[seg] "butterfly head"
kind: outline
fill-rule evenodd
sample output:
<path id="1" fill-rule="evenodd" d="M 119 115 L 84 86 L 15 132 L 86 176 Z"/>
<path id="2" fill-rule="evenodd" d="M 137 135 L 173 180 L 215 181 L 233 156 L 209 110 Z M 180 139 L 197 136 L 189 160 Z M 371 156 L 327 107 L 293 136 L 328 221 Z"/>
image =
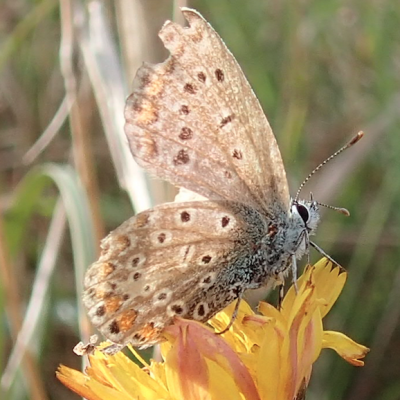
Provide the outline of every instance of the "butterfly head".
<path id="1" fill-rule="evenodd" d="M 310 200 L 298 200 L 294 199 L 291 203 L 291 213 L 293 217 L 297 217 L 303 221 L 305 229 L 306 229 L 309 236 L 315 234 L 316 229 L 318 225 L 320 218 L 318 203 L 312 199 Z"/>

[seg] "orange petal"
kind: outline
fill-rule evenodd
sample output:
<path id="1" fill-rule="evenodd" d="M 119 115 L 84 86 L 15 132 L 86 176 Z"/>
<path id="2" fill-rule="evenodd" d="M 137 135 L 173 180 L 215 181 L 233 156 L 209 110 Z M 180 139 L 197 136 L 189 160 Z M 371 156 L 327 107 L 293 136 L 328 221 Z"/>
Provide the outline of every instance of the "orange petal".
<path id="1" fill-rule="evenodd" d="M 329 331 L 324 331 L 323 338 L 323 348 L 330 348 L 334 350 L 344 359 L 351 364 L 357 366 L 363 366 L 364 362 L 360 360 L 365 357 L 370 350 L 366 347 L 357 343 L 345 335 L 339 332 Z"/>
<path id="2" fill-rule="evenodd" d="M 103 384 L 94 379 L 88 377 L 82 373 L 68 368 L 64 366 L 60 366 L 56 376 L 62 383 L 73 391 L 89 400 L 131 400 L 134 398 L 129 395 L 122 393 L 114 388 Z"/>
<path id="3" fill-rule="evenodd" d="M 208 399 L 209 387 L 209 378 L 207 365 L 205 360 L 202 356 L 197 345 L 189 331 L 189 327 L 184 324 L 176 323 L 173 328 L 169 327 L 165 332 L 168 337 L 172 338 L 172 346 L 165 358 L 165 368 L 167 384 L 170 392 L 174 394 L 178 398 L 184 400 Z"/>
<path id="4" fill-rule="evenodd" d="M 210 360 L 216 363 L 232 377 L 236 385 L 236 390 L 241 392 L 246 400 L 259 400 L 259 398 L 256 387 L 249 372 L 239 357 L 222 338 L 196 321 L 177 319 L 175 324 L 168 327 L 164 330 L 167 337 L 173 344 L 170 353 L 168 353 L 166 360 L 170 367 L 177 370 L 171 374 L 183 374 L 174 379 L 190 380 L 193 379 L 199 386 L 206 387 L 206 391 L 211 387 L 210 379 L 218 379 L 218 377 L 208 375 L 208 369 L 203 365 L 206 361 Z M 190 384 L 189 382 L 183 383 L 181 381 L 180 386 L 185 387 Z M 191 397 L 184 397 L 184 399 L 191 399 Z"/>
<path id="5" fill-rule="evenodd" d="M 282 346 L 282 380 L 279 392 L 285 394 L 283 398 L 294 398 L 299 388 L 310 369 L 321 348 L 322 329 L 322 325 L 315 288 L 310 279 L 302 289 L 300 289 L 297 297 L 294 301 L 292 310 L 290 311 L 288 332 L 285 336 Z"/>
<path id="6" fill-rule="evenodd" d="M 323 328 L 321 316 L 319 308 L 316 306 L 313 312 L 310 310 L 311 317 L 309 321 L 301 324 L 298 335 L 298 352 L 299 356 L 298 369 L 298 375 L 300 380 L 298 384 L 305 378 L 307 383 L 311 372 L 312 365 L 316 360 L 321 352 L 322 346 Z"/>

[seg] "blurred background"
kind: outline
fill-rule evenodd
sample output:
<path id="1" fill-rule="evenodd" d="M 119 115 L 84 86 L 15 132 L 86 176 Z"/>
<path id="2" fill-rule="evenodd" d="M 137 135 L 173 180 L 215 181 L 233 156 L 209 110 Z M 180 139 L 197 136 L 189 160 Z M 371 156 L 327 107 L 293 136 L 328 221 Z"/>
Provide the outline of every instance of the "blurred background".
<path id="1" fill-rule="evenodd" d="M 320 171 L 303 191 L 305 197 L 311 190 L 318 201 L 349 209 L 352 216 L 348 218 L 329 210 L 323 210 L 323 219 L 315 241 L 348 270 L 349 276 L 343 294 L 325 321 L 325 329 L 339 330 L 372 349 L 363 368 L 352 367 L 329 350 L 325 350 L 315 365 L 307 399 L 395 400 L 400 398 L 400 211 L 400 3 L 392 0 L 276 0 L 218 1 L 126 0 L 106 1 L 2 0 L 0 4 L 0 303 L 1 322 L 0 333 L 1 399 L 78 399 L 57 381 L 54 373 L 60 363 L 79 369 L 82 360 L 71 352 L 78 340 L 86 340 L 91 331 L 80 303 L 84 270 L 97 256 L 99 239 L 136 212 L 173 198 L 175 190 L 163 182 L 149 178 L 137 168 L 128 151 L 123 131 L 123 106 L 136 70 L 143 61 L 160 62 L 168 56 L 156 34 L 166 19 L 183 22 L 178 6 L 190 6 L 200 11 L 222 37 L 239 62 L 262 104 L 277 138 L 288 174 L 292 195 L 311 169 L 335 151 L 361 129 L 367 134 L 363 140 Z M 311 260 L 316 261 L 321 257 L 312 251 Z"/>

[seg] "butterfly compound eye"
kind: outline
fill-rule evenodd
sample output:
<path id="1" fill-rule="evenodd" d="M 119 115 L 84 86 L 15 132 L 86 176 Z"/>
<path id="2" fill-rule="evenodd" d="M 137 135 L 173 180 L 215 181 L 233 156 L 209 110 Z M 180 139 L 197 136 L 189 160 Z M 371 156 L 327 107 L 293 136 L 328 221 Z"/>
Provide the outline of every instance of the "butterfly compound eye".
<path id="1" fill-rule="evenodd" d="M 304 206 L 300 204 L 297 204 L 297 210 L 299 214 L 305 223 L 307 223 L 309 219 L 309 213 L 308 209 Z"/>

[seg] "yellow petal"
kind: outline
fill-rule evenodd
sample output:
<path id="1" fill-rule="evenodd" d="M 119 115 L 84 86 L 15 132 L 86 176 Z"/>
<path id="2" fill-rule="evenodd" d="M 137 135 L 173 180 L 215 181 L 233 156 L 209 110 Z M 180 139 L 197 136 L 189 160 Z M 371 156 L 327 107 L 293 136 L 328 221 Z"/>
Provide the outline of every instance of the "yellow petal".
<path id="1" fill-rule="evenodd" d="M 129 394 L 123 393 L 119 391 L 114 388 L 104 385 L 93 379 L 90 379 L 87 384 L 93 393 L 94 393 L 100 398 L 106 400 L 133 400 L 137 398 L 135 397 L 134 397 Z"/>
<path id="2" fill-rule="evenodd" d="M 313 273 L 317 292 L 317 297 L 324 300 L 324 304 L 320 306 L 321 310 L 321 317 L 324 318 L 327 313 L 328 313 L 339 296 L 347 279 L 347 272 L 341 267 L 335 265 L 325 259 L 321 259 L 318 263 L 315 264 L 315 269 Z"/>
<path id="3" fill-rule="evenodd" d="M 288 319 L 287 313 L 292 309 L 295 302 L 298 301 L 298 296 L 305 291 L 311 282 L 312 273 L 315 268 L 311 266 L 307 266 L 303 273 L 297 281 L 298 292 L 297 293 L 293 284 L 287 292 L 283 300 L 281 310 L 282 315 Z"/>
<path id="4" fill-rule="evenodd" d="M 369 348 L 366 347 L 357 343 L 345 335 L 339 332 L 329 331 L 324 331 L 323 338 L 323 348 L 330 348 L 334 350 L 345 360 L 353 365 L 358 366 L 363 366 L 364 362 L 359 359 L 364 358 L 369 351 Z"/>
<path id="5" fill-rule="evenodd" d="M 243 318 L 241 326 L 242 326 L 242 335 L 237 335 L 233 340 L 241 340 L 243 335 L 244 336 L 243 340 L 246 346 L 246 350 L 245 353 L 252 353 L 254 350 L 254 345 L 258 346 L 263 340 L 264 336 L 264 332 L 263 327 L 272 319 L 259 315 L 250 315 Z M 229 337 L 226 342 L 230 343 Z"/>
<path id="6" fill-rule="evenodd" d="M 168 387 L 167 382 L 165 368 L 165 363 L 163 362 L 157 362 L 152 360 L 150 365 L 148 369 L 152 378 L 160 383 L 160 384 L 166 391 Z"/>
<path id="7" fill-rule="evenodd" d="M 60 366 L 56 376 L 62 383 L 75 392 L 89 400 L 132 400 L 133 397 L 120 392 L 114 388 L 104 384 L 83 374 L 83 373 L 70 369 L 64 366 Z"/>
<path id="8" fill-rule="evenodd" d="M 297 294 L 293 285 L 289 290 L 282 303 L 282 307 L 280 312 L 287 322 L 288 326 L 291 325 L 293 320 L 300 311 L 304 306 L 304 302 L 310 300 L 306 300 L 311 296 L 315 297 L 315 286 L 313 277 L 312 273 L 314 268 L 312 267 L 306 270 L 303 276 L 308 276 L 308 278 L 303 280 L 303 282 L 298 286 L 298 290 Z"/>
<path id="9" fill-rule="evenodd" d="M 278 322 L 276 323 L 282 326 L 282 327 L 286 327 L 287 325 L 287 321 L 283 315 L 279 310 L 272 305 L 266 302 L 260 302 L 258 306 L 258 310 L 263 316 L 274 319 Z"/>
<path id="10" fill-rule="evenodd" d="M 244 398 L 241 394 L 239 390 L 237 390 L 237 386 L 233 376 L 229 373 L 216 362 L 211 360 L 207 360 L 207 365 L 209 373 L 210 378 L 210 382 L 209 393 L 210 399 L 217 400 L 229 399 L 230 400 L 243 400 Z"/>
<path id="11" fill-rule="evenodd" d="M 252 339 L 253 333 L 252 328 L 248 328 L 243 322 L 244 319 L 255 315 L 252 309 L 245 301 L 241 301 L 236 319 L 232 327 L 226 332 L 222 336 L 230 345 L 235 352 L 239 353 L 248 352 L 255 343 Z M 237 302 L 236 300 L 222 311 L 215 315 L 209 322 L 211 326 L 215 329 L 215 332 L 221 332 L 227 327 L 231 320 Z"/>
<path id="12" fill-rule="evenodd" d="M 282 368 L 281 361 L 281 350 L 283 338 L 275 324 L 275 320 L 271 319 L 269 324 L 265 325 L 263 341 L 256 358 L 256 381 L 259 392 L 262 399 L 279 399 L 279 389 L 281 376 L 280 372 Z"/>
<path id="13" fill-rule="evenodd" d="M 155 400 L 161 398 L 165 399 L 170 398 L 168 392 L 159 379 L 155 380 L 146 372 L 122 353 L 119 353 L 114 356 L 113 362 L 109 364 L 109 368 L 114 377 L 115 381 L 117 382 L 121 392 L 127 393 L 136 398 L 144 398 L 148 400 Z"/>
<path id="14" fill-rule="evenodd" d="M 344 269 L 332 263 L 325 258 L 323 258 L 313 266 L 307 266 L 304 272 L 297 282 L 298 290 L 297 294 L 293 286 L 290 287 L 284 299 L 282 306 L 282 312 L 286 317 L 286 312 L 292 311 L 299 295 L 300 295 L 312 285 L 316 287 L 317 298 L 322 300 L 320 305 L 322 318 L 328 313 L 340 294 L 343 288 L 347 278 L 347 274 Z"/>
<path id="15" fill-rule="evenodd" d="M 79 395 L 89 400 L 102 400 L 103 398 L 98 396 L 86 385 L 89 379 L 86 375 L 78 371 L 74 370 L 62 365 L 60 365 L 56 373 L 56 377 L 67 387 Z"/>

